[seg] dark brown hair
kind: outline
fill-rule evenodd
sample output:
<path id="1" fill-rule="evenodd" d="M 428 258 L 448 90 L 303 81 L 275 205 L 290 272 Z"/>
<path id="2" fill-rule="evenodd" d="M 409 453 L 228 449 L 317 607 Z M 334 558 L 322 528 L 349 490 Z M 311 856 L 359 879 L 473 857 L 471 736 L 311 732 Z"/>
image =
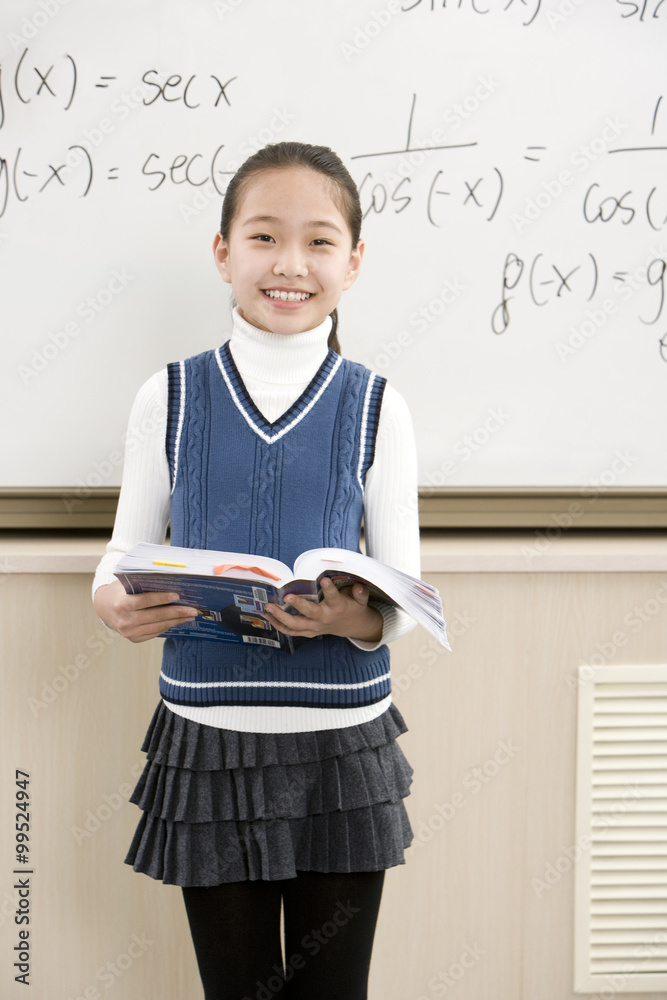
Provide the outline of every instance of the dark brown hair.
<path id="1" fill-rule="evenodd" d="M 265 146 L 244 162 L 231 179 L 224 197 L 220 231 L 223 239 L 227 241 L 242 197 L 251 178 L 262 171 L 292 168 L 306 168 L 320 173 L 331 182 L 332 197 L 348 224 L 352 239 L 352 248 L 356 247 L 360 238 L 362 214 L 358 190 L 354 181 L 337 154 L 327 147 L 295 142 L 283 142 Z M 331 313 L 332 327 L 327 345 L 340 354 L 340 347 L 337 335 L 338 320 L 337 309 Z"/>

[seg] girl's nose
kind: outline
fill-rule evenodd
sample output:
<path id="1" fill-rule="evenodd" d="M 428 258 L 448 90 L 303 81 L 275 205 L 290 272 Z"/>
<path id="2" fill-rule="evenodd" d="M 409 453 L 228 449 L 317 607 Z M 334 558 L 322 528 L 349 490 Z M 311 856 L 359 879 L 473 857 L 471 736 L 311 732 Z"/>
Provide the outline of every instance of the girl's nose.
<path id="1" fill-rule="evenodd" d="M 305 277 L 308 272 L 308 268 L 305 253 L 299 248 L 282 247 L 273 269 L 273 273 L 276 275 L 280 274 L 286 277 Z"/>

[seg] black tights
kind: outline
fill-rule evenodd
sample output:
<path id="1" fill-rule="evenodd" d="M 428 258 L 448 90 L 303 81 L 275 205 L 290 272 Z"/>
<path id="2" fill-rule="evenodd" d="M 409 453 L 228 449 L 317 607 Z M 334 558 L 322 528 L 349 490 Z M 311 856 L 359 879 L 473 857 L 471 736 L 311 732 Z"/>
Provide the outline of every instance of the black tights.
<path id="1" fill-rule="evenodd" d="M 365 1000 L 372 947 L 385 871 L 346 874 L 299 872 L 297 877 L 281 881 L 243 881 L 211 887 L 183 887 L 183 895 L 206 1000 Z M 283 961 L 280 942 L 280 917 L 281 897 L 284 909 L 285 957 Z"/>

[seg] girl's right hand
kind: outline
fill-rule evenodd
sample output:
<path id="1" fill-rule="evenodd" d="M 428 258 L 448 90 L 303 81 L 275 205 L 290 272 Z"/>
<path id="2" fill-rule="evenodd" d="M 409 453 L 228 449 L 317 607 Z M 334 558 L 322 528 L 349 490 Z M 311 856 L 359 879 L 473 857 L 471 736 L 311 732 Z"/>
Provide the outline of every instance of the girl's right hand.
<path id="1" fill-rule="evenodd" d="M 194 608 L 164 602 L 178 601 L 178 594 L 167 594 L 160 592 L 154 592 L 135 595 L 127 594 L 121 582 L 117 580 L 110 584 L 99 587 L 95 593 L 93 603 L 98 616 L 109 627 L 132 642 L 143 642 L 158 636 L 168 629 L 196 617 L 197 613 Z"/>

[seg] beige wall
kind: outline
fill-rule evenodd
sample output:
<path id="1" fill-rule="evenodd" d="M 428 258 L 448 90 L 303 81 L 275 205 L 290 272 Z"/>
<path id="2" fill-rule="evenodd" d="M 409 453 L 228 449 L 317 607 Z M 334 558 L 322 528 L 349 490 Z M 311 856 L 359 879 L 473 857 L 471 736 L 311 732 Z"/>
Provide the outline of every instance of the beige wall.
<path id="1" fill-rule="evenodd" d="M 651 600 L 667 577 L 666 543 L 634 539 L 563 540 L 543 558 L 519 559 L 520 540 L 482 537 L 429 543 L 425 575 L 442 590 L 453 653 L 440 649 L 420 628 L 393 647 L 395 698 L 410 728 L 401 743 L 416 772 L 408 808 L 416 838 L 405 865 L 388 873 L 371 975 L 371 1000 L 417 1000 L 445 996 L 463 1000 L 572 1000 L 573 871 L 539 895 L 530 884 L 574 842 L 575 670 L 603 647 L 611 664 L 660 663 L 667 658 L 667 610 L 663 605 L 635 630 L 624 618 Z M 89 604 L 90 572 L 35 572 L 40 563 L 47 570 L 93 568 L 95 547 L 51 562 L 40 541 L 18 548 L 7 542 L 1 576 L 3 689 L 0 860 L 0 996 L 7 997 L 195 1000 L 202 995 L 179 890 L 136 874 L 122 862 L 140 811 L 125 801 L 144 762 L 139 747 L 158 698 L 159 642 L 136 646 L 106 634 Z M 13 768 L 31 772 L 31 993 L 13 982 L 14 911 Z M 636 1000 L 659 994 L 630 994 Z"/>

